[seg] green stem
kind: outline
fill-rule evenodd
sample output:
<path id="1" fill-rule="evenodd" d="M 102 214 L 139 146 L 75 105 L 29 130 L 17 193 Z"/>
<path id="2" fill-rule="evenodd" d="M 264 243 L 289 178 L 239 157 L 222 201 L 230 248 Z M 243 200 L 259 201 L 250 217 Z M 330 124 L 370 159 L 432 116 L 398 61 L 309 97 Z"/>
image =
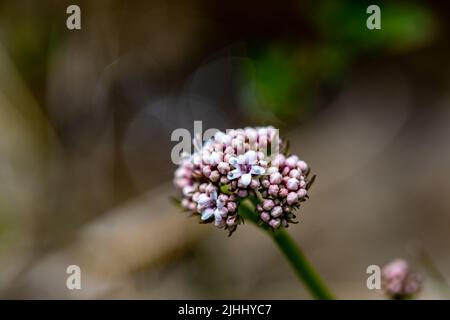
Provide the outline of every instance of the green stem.
<path id="1" fill-rule="evenodd" d="M 259 217 L 255 212 L 253 204 L 249 201 L 247 201 L 242 203 L 239 208 L 239 215 L 245 219 L 251 221 L 264 230 L 275 242 L 295 271 L 300 280 L 302 281 L 316 299 L 329 300 L 334 298 L 312 266 L 307 260 L 300 249 L 290 235 L 286 231 L 285 229 L 281 229 L 274 231 L 269 227 L 265 225 L 261 225 Z"/>

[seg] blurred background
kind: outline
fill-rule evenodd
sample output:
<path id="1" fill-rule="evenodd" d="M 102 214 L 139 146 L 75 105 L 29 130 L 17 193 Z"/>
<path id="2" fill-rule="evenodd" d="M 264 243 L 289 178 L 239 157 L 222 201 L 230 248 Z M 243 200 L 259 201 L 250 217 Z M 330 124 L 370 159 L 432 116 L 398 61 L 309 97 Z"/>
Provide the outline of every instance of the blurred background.
<path id="1" fill-rule="evenodd" d="M 203 120 L 203 129 L 222 129 L 269 124 L 280 128 L 280 135 L 290 140 L 291 150 L 309 163 L 317 177 L 308 202 L 302 207 L 299 224 L 288 229 L 340 299 L 383 299 L 381 292 L 366 289 L 366 268 L 371 264 L 382 265 L 399 256 L 407 259 L 427 277 L 421 298 L 450 299 L 446 278 L 450 280 L 450 53 L 449 38 L 450 4 L 440 1 L 376 1 L 381 9 L 381 30 L 366 29 L 368 1 L 174 1 L 13 1 L 0 1 L 0 298 L 110 299 L 115 298 L 160 299 L 310 299 L 308 295 L 270 239 L 250 224 L 242 225 L 232 237 L 210 225 L 200 225 L 172 204 L 169 198 L 177 193 L 171 182 L 175 166 L 170 159 L 172 130 L 182 127 L 192 132 L 194 120 Z M 66 7 L 77 3 L 81 9 L 81 30 L 66 29 Z M 66 289 L 66 268 L 73 264 L 80 266 L 82 290 Z"/>

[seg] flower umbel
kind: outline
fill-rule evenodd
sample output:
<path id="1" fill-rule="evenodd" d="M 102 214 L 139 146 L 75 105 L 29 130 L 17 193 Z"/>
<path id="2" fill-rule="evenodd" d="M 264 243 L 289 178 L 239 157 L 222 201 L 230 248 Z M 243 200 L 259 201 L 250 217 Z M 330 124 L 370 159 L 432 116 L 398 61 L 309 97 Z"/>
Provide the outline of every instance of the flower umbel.
<path id="1" fill-rule="evenodd" d="M 216 133 L 213 138 L 205 142 L 201 147 L 197 146 L 193 154 L 184 158 L 175 174 L 174 184 L 182 191 L 181 205 L 195 215 L 199 215 L 202 222 L 214 222 L 216 227 L 228 230 L 230 234 L 236 230 L 237 226 L 243 220 L 237 214 L 240 203 L 245 198 L 257 199 L 260 203 L 256 209 L 262 223 L 275 230 L 281 227 L 288 227 L 289 223 L 295 223 L 295 216 L 294 212 L 307 197 L 309 168 L 307 164 L 296 156 L 279 153 L 285 144 L 278 137 L 278 131 L 271 126 L 230 130 Z M 266 149 L 270 148 L 276 152 L 269 154 Z"/>

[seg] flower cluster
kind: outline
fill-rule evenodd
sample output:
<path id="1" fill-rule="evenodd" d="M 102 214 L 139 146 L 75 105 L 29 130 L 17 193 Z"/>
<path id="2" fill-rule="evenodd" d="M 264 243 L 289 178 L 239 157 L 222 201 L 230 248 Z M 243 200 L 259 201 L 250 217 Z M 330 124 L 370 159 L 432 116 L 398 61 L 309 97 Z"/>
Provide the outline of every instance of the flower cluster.
<path id="1" fill-rule="evenodd" d="M 197 146 L 196 151 L 191 155 L 184 157 L 175 173 L 174 185 L 182 191 L 181 206 L 193 214 L 199 215 L 202 222 L 214 222 L 215 226 L 234 232 L 242 219 L 237 213 L 240 204 L 244 198 L 253 198 L 257 204 L 256 209 L 262 221 L 273 229 L 281 227 L 287 227 L 290 222 L 295 224 L 295 217 L 294 212 L 307 197 L 307 190 L 312 180 L 308 183 L 309 166 L 295 155 L 286 156 L 285 143 L 278 136 L 278 131 L 272 127 L 260 127 L 230 130 L 226 133 L 218 132 L 201 146 Z"/>
<path id="2" fill-rule="evenodd" d="M 389 296 L 393 298 L 401 298 L 410 297 L 416 294 L 420 291 L 422 280 L 422 278 L 419 274 L 412 271 L 409 265 L 405 260 L 401 259 L 396 259 L 388 264 L 382 268 L 382 286 L 385 293 Z"/>

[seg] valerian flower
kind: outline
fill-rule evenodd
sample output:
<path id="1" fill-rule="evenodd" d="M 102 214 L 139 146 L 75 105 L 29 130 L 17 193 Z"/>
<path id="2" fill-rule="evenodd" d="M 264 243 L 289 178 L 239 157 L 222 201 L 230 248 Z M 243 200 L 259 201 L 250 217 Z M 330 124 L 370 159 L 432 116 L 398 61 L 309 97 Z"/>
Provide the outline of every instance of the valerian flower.
<path id="1" fill-rule="evenodd" d="M 228 162 L 232 165 L 235 169 L 229 172 L 227 176 L 228 180 L 233 180 L 239 178 L 238 186 L 245 188 L 250 185 L 252 179 L 252 175 L 258 176 L 265 173 L 265 169 L 262 167 L 257 165 L 257 155 L 255 151 L 251 150 L 245 153 L 245 155 L 241 155 L 237 157 L 231 157 Z"/>
<path id="2" fill-rule="evenodd" d="M 209 220 L 213 215 L 215 220 L 216 225 L 221 226 L 222 224 L 223 216 L 227 215 L 228 210 L 225 206 L 226 202 L 225 203 L 226 199 L 223 199 L 224 194 L 218 197 L 217 193 L 214 189 L 209 196 L 205 193 L 200 194 L 198 201 L 198 209 L 201 213 L 201 220 L 205 221 Z"/>
<path id="3" fill-rule="evenodd" d="M 271 127 L 250 128 L 229 130 L 225 133 L 217 132 L 213 137 L 201 145 L 198 138 L 194 139 L 195 152 L 184 158 L 175 173 L 174 182 L 176 187 L 182 191 L 181 205 L 194 215 L 199 215 L 202 222 L 214 222 L 216 227 L 223 228 L 232 233 L 243 220 L 237 213 L 242 200 L 249 197 L 254 200 L 258 198 L 261 204 L 255 207 L 262 223 L 275 230 L 281 227 L 286 227 L 291 223 L 295 223 L 295 210 L 308 198 L 307 191 L 311 182 L 308 178 L 309 169 L 307 164 L 294 155 L 287 155 L 286 150 L 282 150 L 285 144 L 278 136 L 278 130 Z"/>
<path id="4" fill-rule="evenodd" d="M 407 261 L 401 259 L 397 259 L 385 265 L 382 269 L 382 287 L 386 295 L 394 299 L 403 299 L 412 297 L 420 291 L 422 282 L 422 278 L 421 275 L 413 271 Z"/>

